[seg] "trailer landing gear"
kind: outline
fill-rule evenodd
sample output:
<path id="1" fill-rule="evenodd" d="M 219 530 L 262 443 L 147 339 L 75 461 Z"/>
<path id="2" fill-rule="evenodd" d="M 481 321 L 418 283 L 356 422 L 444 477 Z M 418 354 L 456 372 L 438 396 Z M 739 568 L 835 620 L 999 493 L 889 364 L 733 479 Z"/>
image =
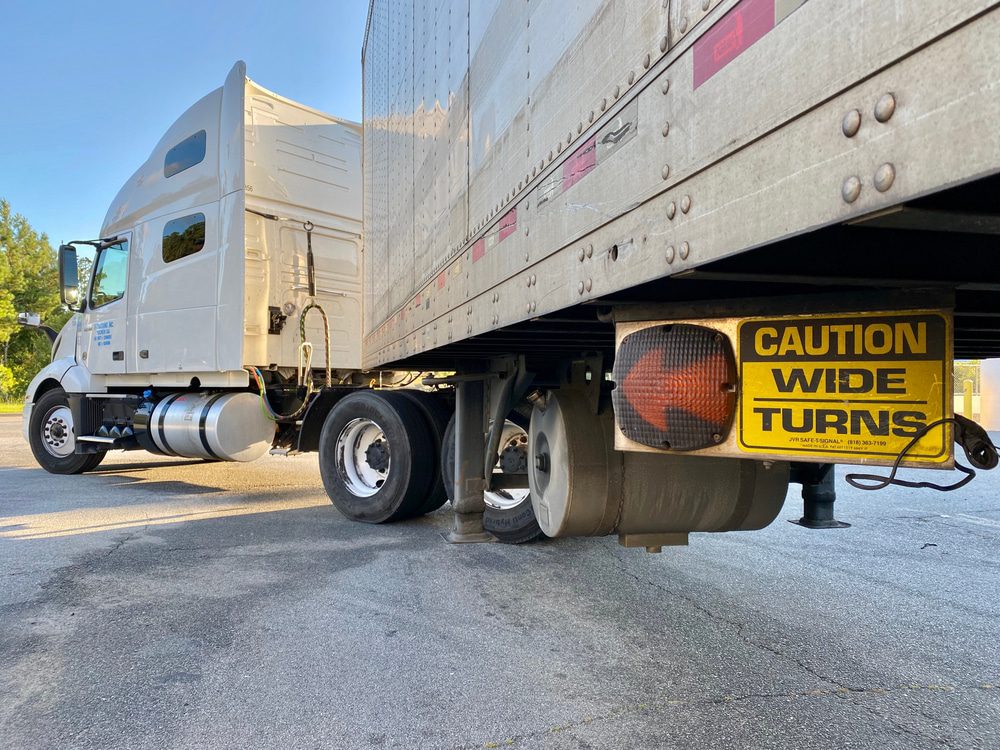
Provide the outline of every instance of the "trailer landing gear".
<path id="1" fill-rule="evenodd" d="M 483 525 L 485 480 L 484 473 L 485 454 L 484 433 L 484 381 L 476 379 L 457 382 L 456 388 L 455 437 L 455 471 L 453 477 L 444 477 L 444 481 L 453 481 L 453 505 L 454 515 L 453 528 L 444 538 L 450 543 L 480 543 L 497 541 L 494 536 L 485 531 Z"/>
<path id="2" fill-rule="evenodd" d="M 804 507 L 803 516 L 797 520 L 789 519 L 789 522 L 811 529 L 829 529 L 848 528 L 851 524 L 835 520 L 834 513 L 836 494 L 834 484 L 834 464 L 792 464 L 790 482 L 801 484 Z"/>

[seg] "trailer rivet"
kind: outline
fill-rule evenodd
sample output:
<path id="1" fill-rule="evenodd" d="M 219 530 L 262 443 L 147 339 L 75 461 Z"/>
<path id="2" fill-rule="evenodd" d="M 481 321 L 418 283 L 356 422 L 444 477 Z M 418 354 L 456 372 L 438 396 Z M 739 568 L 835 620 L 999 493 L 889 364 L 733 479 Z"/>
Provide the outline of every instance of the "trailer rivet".
<path id="1" fill-rule="evenodd" d="M 669 220 L 674 220 L 676 213 L 676 203 L 673 201 L 671 201 L 667 208 L 667 216 Z"/>
<path id="2" fill-rule="evenodd" d="M 584 260 L 585 256 L 585 252 L 583 248 L 581 247 L 579 251 L 578 257 L 581 264 Z"/>
<path id="3" fill-rule="evenodd" d="M 578 134 L 582 133 L 583 125 L 582 121 L 578 124 L 577 133 Z"/>
<path id="4" fill-rule="evenodd" d="M 603 113 L 606 110 L 607 106 L 607 98 L 603 98 L 601 104 L 600 108 Z"/>
<path id="5" fill-rule="evenodd" d="M 687 33 L 688 25 L 688 19 L 685 17 L 683 17 L 680 22 L 679 26 L 679 30 L 681 34 Z"/>
<path id="6" fill-rule="evenodd" d="M 853 203 L 859 198 L 862 188 L 861 180 L 856 176 L 849 176 L 844 182 L 842 186 L 842 197 L 845 202 L 849 203 Z"/>
<path id="7" fill-rule="evenodd" d="M 525 262 L 528 262 L 530 257 L 530 255 L 529 253 L 525 253 Z"/>
<path id="8" fill-rule="evenodd" d="M 670 80 L 665 78 L 661 85 L 661 91 L 664 95 L 668 93 L 670 86 Z"/>
<path id="9" fill-rule="evenodd" d="M 620 86 L 616 86 L 614 90 L 613 98 L 618 99 L 620 96 L 620 90 L 621 92 Z"/>
<path id="10" fill-rule="evenodd" d="M 529 313 L 531 312 L 531 303 L 529 302 L 527 303 L 526 304 L 526 312 Z"/>
<path id="11" fill-rule="evenodd" d="M 893 116 L 896 106 L 896 100 L 894 94 L 890 92 L 885 94 L 880 97 L 875 106 L 874 114 L 876 119 L 879 123 L 886 123 Z"/>
<path id="12" fill-rule="evenodd" d="M 588 118 L 589 122 L 589 123 L 593 123 L 595 116 L 595 112 L 591 111 Z"/>
<path id="13" fill-rule="evenodd" d="M 661 171 L 661 175 L 664 180 L 668 179 L 670 172 L 669 165 L 664 165 Z"/>
<path id="14" fill-rule="evenodd" d="M 643 60 L 643 66 L 646 70 L 650 67 L 651 61 L 651 55 L 647 52 Z"/>
<path id="15" fill-rule="evenodd" d="M 589 277 L 586 281 L 585 286 L 587 292 L 591 291 L 592 287 L 592 281 Z"/>
<path id="16" fill-rule="evenodd" d="M 578 294 L 582 295 L 584 292 L 584 284 L 582 281 L 578 283 Z"/>
<path id="17" fill-rule="evenodd" d="M 529 235 L 529 228 L 530 227 L 526 226 L 525 227 L 524 233 L 526 237 L 527 236 Z"/>
<path id="18" fill-rule="evenodd" d="M 532 274 L 530 278 L 530 282 L 531 286 L 535 286 L 537 281 L 535 274 Z"/>
<path id="19" fill-rule="evenodd" d="M 719 444 L 722 440 L 722 435 L 718 433 L 714 433 L 712 436 L 713 441 Z"/>
<path id="20" fill-rule="evenodd" d="M 593 254 L 593 245 L 589 243 L 586 249 L 586 254 L 587 258 L 591 258 Z"/>
<path id="21" fill-rule="evenodd" d="M 536 309 L 536 302 L 534 301 L 532 302 L 531 303 L 531 310 L 533 313 Z"/>
<path id="22" fill-rule="evenodd" d="M 663 137 L 667 137 L 669 133 L 670 127 L 670 126 L 669 122 L 666 122 L 663 126 L 661 132 Z"/>
<path id="23" fill-rule="evenodd" d="M 548 154 L 548 160 L 551 161 L 553 157 L 553 152 L 551 149 Z"/>
<path id="24" fill-rule="evenodd" d="M 668 264 L 672 264 L 674 262 L 675 254 L 675 250 L 673 245 L 671 245 L 666 248 L 665 254 L 666 260 Z"/>
<path id="25" fill-rule="evenodd" d="M 680 208 L 681 208 L 682 213 L 686 214 L 690 211 L 691 207 L 691 199 L 689 195 L 685 195 L 682 199 Z"/>
<path id="26" fill-rule="evenodd" d="M 689 257 L 690 248 L 688 242 L 684 241 L 680 246 L 679 253 L 681 260 L 685 260 Z"/>
<path id="27" fill-rule="evenodd" d="M 664 54 L 667 49 L 668 43 L 668 39 L 666 36 L 662 36 L 659 45 L 660 52 Z"/>
<path id="28" fill-rule="evenodd" d="M 849 138 L 854 137 L 860 129 L 862 118 L 861 112 L 857 109 L 853 109 L 846 113 L 842 122 L 842 131 L 844 135 Z"/>
<path id="29" fill-rule="evenodd" d="M 628 82 L 629 85 L 633 84 L 635 79 L 635 75 L 633 71 L 630 71 L 627 78 Z"/>
<path id="30" fill-rule="evenodd" d="M 877 170 L 874 177 L 874 184 L 877 190 L 884 193 L 892 187 L 895 177 L 895 169 L 892 163 L 883 163 Z"/>
<path id="31" fill-rule="evenodd" d="M 702 6 L 702 10 L 706 12 L 707 12 L 711 4 L 711 0 L 703 0 Z"/>
<path id="32" fill-rule="evenodd" d="M 531 286 L 531 281 L 530 277 L 527 277 L 526 280 L 526 286 L 529 287 Z"/>

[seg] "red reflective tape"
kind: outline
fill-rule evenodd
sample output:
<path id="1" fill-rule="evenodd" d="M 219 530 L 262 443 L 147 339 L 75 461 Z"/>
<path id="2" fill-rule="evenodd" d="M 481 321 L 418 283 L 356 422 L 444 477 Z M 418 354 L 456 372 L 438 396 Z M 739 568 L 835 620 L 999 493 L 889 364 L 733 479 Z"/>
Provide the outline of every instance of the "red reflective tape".
<path id="1" fill-rule="evenodd" d="M 437 285 L 438 289 L 443 289 L 445 285 L 446 281 L 446 274 L 442 272 L 437 279 Z"/>
<path id="2" fill-rule="evenodd" d="M 502 217 L 499 223 L 499 237 L 498 241 L 502 241 L 507 237 L 516 232 L 517 226 L 517 211 L 515 207 Z"/>
<path id="3" fill-rule="evenodd" d="M 572 154 L 563 165 L 562 176 L 562 189 L 566 190 L 584 177 L 596 166 L 596 136 L 589 139 Z"/>
<path id="4" fill-rule="evenodd" d="M 419 306 L 421 303 L 421 295 L 418 293 L 416 296 L 414 301 L 416 306 Z"/>
<path id="5" fill-rule="evenodd" d="M 775 0 L 743 0 L 694 43 L 694 90 L 699 87 L 769 32 L 775 25 Z"/>
<path id="6" fill-rule="evenodd" d="M 472 247 L 472 262 L 475 263 L 484 257 L 486 253 L 486 245 L 484 237 L 476 241 Z"/>

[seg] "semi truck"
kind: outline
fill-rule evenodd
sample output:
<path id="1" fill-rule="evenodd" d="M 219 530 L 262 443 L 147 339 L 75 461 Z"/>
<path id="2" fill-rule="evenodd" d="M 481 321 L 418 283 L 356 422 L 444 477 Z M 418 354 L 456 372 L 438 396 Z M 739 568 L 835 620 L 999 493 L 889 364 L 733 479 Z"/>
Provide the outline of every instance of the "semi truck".
<path id="1" fill-rule="evenodd" d="M 62 298 L 76 313 L 53 343 L 53 361 L 31 382 L 24 409 L 24 434 L 45 470 L 73 474 L 93 469 L 112 448 L 233 461 L 317 451 L 323 484 L 335 507 L 352 520 L 380 523 L 426 514 L 452 502 L 452 543 L 616 534 L 622 545 L 652 550 L 687 542 L 689 533 L 763 529 L 778 516 L 791 483 L 802 485 L 803 527 L 837 529 L 833 465 L 861 464 L 846 480 L 863 489 L 903 486 L 954 487 L 897 476 L 906 467 L 973 471 L 997 466 L 997 452 L 984 430 L 953 412 L 953 359 L 1000 357 L 1000 65 L 1000 4 L 992 0 L 578 0 L 371 0 L 363 45 L 363 121 L 360 126 L 289 101 L 251 82 L 240 62 L 220 87 L 182 114 L 112 203 L 98 239 L 59 247 Z"/>

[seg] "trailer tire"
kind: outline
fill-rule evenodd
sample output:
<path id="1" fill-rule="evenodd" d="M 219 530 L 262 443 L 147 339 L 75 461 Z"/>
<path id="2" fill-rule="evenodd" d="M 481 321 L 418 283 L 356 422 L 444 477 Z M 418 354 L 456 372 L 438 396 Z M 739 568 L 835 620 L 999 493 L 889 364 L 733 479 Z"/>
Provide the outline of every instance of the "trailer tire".
<path id="1" fill-rule="evenodd" d="M 438 393 L 403 388 L 393 392 L 404 397 L 417 407 L 424 418 L 430 434 L 434 455 L 431 463 L 433 476 L 430 488 L 417 515 L 422 515 L 436 511 L 449 501 L 444 484 L 445 479 L 441 471 L 441 449 L 452 411 Z"/>
<path id="2" fill-rule="evenodd" d="M 29 442 L 33 455 L 41 467 L 50 473 L 67 475 L 84 473 L 97 467 L 103 460 L 106 454 L 104 451 L 87 454 L 78 454 L 74 452 L 75 440 L 75 430 L 66 393 L 60 386 L 43 393 L 32 407 L 29 428 Z"/>
<path id="3" fill-rule="evenodd" d="M 368 523 L 385 523 L 418 516 L 433 478 L 432 462 L 434 458 L 429 431 L 419 410 L 406 398 L 390 392 L 365 390 L 348 395 L 336 403 L 325 419 L 319 442 L 320 471 L 325 490 L 336 508 L 350 520 Z"/>
<path id="4" fill-rule="evenodd" d="M 520 544 L 533 541 L 543 536 L 534 514 L 529 493 L 514 506 L 501 508 L 487 503 L 483 517 L 483 527 L 501 542 L 511 544 Z M 441 455 L 442 464 L 440 473 L 445 477 L 453 477 L 455 469 L 455 447 L 454 442 L 455 419 L 453 415 L 448 424 L 442 444 Z M 512 411 L 508 416 L 507 421 L 526 431 L 525 417 L 517 411 Z M 452 499 L 452 482 L 446 482 L 445 486 L 449 499 Z"/>

